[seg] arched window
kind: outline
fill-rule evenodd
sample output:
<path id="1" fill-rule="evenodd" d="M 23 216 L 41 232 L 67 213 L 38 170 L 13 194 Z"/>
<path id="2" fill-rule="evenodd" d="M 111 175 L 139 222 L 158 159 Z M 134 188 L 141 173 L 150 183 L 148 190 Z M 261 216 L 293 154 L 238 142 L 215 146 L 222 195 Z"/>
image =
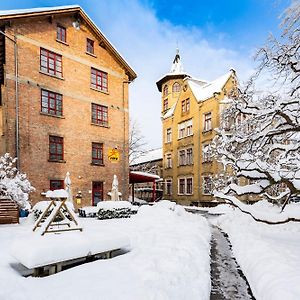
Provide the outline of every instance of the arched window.
<path id="1" fill-rule="evenodd" d="M 175 82 L 172 87 L 172 92 L 174 93 L 175 92 L 179 92 L 180 91 L 180 87 L 181 87 L 179 83 L 177 82 Z"/>
<path id="2" fill-rule="evenodd" d="M 163 95 L 166 96 L 168 95 L 168 87 L 166 84 L 163 89 Z"/>

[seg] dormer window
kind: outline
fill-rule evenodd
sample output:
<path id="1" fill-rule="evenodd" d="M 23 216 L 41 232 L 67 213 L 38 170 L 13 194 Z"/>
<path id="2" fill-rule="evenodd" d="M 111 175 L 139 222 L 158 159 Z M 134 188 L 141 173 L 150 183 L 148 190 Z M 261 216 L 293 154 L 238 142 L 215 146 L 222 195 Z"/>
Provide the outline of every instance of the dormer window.
<path id="1" fill-rule="evenodd" d="M 57 37 L 56 37 L 58 41 L 66 43 L 66 28 L 60 25 L 57 25 Z"/>
<path id="2" fill-rule="evenodd" d="M 87 47 L 86 49 L 87 53 L 92 54 L 94 54 L 94 41 L 88 38 L 87 39 Z"/>
<path id="3" fill-rule="evenodd" d="M 168 87 L 166 84 L 163 89 L 163 96 L 167 96 L 168 94 Z"/>

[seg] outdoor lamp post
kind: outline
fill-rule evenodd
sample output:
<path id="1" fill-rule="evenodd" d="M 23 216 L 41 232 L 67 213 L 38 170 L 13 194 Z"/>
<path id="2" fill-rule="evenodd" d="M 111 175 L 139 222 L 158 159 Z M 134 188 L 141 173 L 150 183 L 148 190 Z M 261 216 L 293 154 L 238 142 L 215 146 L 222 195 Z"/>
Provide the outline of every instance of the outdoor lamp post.
<path id="1" fill-rule="evenodd" d="M 14 43 L 14 51 L 15 71 L 15 112 L 16 116 L 15 125 L 15 149 L 17 160 L 16 166 L 19 171 L 20 168 L 20 158 L 19 139 L 19 109 L 18 80 L 18 60 L 17 43 L 17 39 L 15 35 L 14 34 L 14 38 L 11 37 L 1 30 L 0 29 L 0 34 L 4 35 L 6 38 Z"/>

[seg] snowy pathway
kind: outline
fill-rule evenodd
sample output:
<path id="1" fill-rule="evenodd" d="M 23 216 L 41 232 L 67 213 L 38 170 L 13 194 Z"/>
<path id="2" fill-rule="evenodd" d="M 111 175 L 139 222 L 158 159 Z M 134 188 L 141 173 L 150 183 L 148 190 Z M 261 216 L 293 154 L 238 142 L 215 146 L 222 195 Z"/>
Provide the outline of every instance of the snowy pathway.
<path id="1" fill-rule="evenodd" d="M 211 278 L 212 282 L 211 295 L 210 300 L 231 300 L 233 299 L 238 300 L 251 300 L 255 299 L 252 295 L 250 288 L 245 278 L 232 254 L 230 245 L 227 239 L 218 227 L 212 226 L 211 257 Z"/>
<path id="2" fill-rule="evenodd" d="M 248 283 L 233 255 L 232 252 L 230 243 L 224 233 L 217 227 L 211 224 L 212 237 L 211 242 L 211 293 L 210 300 L 255 300 Z M 211 215 L 204 211 L 194 211 L 192 212 L 206 217 L 209 221 L 218 215 Z"/>

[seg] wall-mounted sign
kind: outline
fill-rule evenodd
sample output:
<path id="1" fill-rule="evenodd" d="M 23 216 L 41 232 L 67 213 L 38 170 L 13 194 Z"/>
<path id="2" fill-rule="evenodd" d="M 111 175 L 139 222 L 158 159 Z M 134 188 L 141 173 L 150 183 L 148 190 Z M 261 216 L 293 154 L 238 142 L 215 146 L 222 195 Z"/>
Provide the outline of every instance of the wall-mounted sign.
<path id="1" fill-rule="evenodd" d="M 108 152 L 108 158 L 112 163 L 116 163 L 118 162 L 120 158 L 120 154 L 118 150 L 116 149 L 110 149 Z"/>

